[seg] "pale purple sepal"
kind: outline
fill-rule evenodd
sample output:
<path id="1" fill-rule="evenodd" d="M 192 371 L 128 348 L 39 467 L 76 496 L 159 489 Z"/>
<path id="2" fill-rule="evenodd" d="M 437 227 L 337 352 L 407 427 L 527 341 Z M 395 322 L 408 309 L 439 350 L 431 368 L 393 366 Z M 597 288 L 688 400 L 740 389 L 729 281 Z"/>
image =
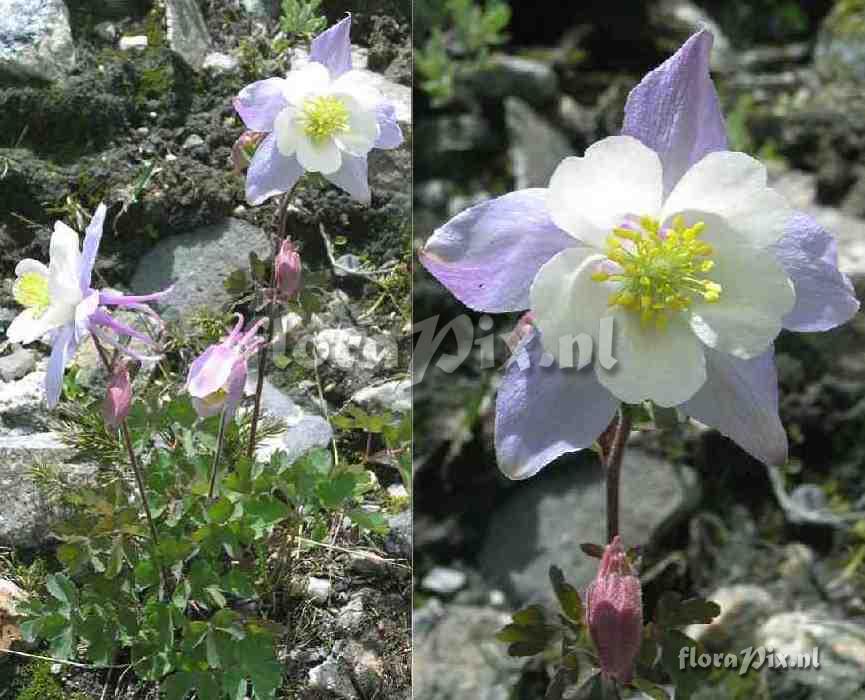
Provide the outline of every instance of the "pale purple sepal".
<path id="1" fill-rule="evenodd" d="M 194 397 L 205 397 L 217 391 L 225 386 L 230 376 L 235 363 L 240 359 L 238 353 L 227 342 L 209 346 L 190 366 L 187 384 L 187 388 Z"/>
<path id="2" fill-rule="evenodd" d="M 246 85 L 235 98 L 233 103 L 236 110 L 249 130 L 260 132 L 272 132 L 275 118 L 287 105 L 283 92 L 286 81 L 282 78 L 269 78 Z"/>
<path id="3" fill-rule="evenodd" d="M 368 165 L 366 156 L 352 156 L 345 153 L 342 156 L 342 164 L 339 170 L 334 173 L 325 175 L 327 179 L 345 191 L 355 199 L 364 204 L 369 204 L 371 200 L 371 194 L 368 182 Z"/>
<path id="4" fill-rule="evenodd" d="M 769 465 L 781 465 L 786 462 L 788 446 L 787 437 L 778 413 L 778 387 L 773 348 L 755 358 L 744 360 L 706 348 L 707 381 L 695 396 L 681 406 L 682 412 L 720 431 L 757 459 Z"/>
<path id="5" fill-rule="evenodd" d="M 543 352 L 538 331 L 530 328 L 505 369 L 496 401 L 495 443 L 498 465 L 502 472 L 511 479 L 526 479 L 563 454 L 590 447 L 613 419 L 619 403 L 598 381 L 591 365 L 579 371 L 575 369 L 561 370 L 555 364 L 543 368 L 540 363 Z"/>
<path id="6" fill-rule="evenodd" d="M 779 261 L 794 284 L 796 295 L 795 307 L 783 320 L 783 326 L 789 330 L 801 332 L 829 330 L 851 319 L 859 309 L 852 283 L 837 267 L 837 248 L 834 238 L 810 216 L 797 212 L 791 219 L 784 237 L 773 246 Z"/>
<path id="7" fill-rule="evenodd" d="M 563 249 L 579 245 L 578 241 L 554 225 L 547 211 L 545 200 L 546 190 L 537 188 L 517 191 L 477 205 L 459 214 L 433 233 L 420 254 L 421 263 L 466 306 L 483 312 L 509 312 L 523 310 L 529 308 L 529 289 L 540 267 Z"/>
<path id="8" fill-rule="evenodd" d="M 112 292 L 100 292 L 100 304 L 109 305 L 125 307 L 138 307 L 149 302 L 157 301 L 161 301 L 173 291 L 174 287 L 173 285 L 162 291 L 141 295 L 129 295 L 119 294 Z"/>
<path id="9" fill-rule="evenodd" d="M 316 37 L 311 41 L 310 60 L 326 65 L 333 79 L 352 69 L 351 68 L 351 48 L 350 39 L 351 15 L 345 18 Z"/>
<path id="10" fill-rule="evenodd" d="M 125 323 L 117 320 L 109 313 L 105 310 L 100 308 L 95 311 L 91 318 L 92 322 L 98 325 L 109 329 L 120 335 L 128 336 L 149 344 L 153 342 L 152 338 L 146 334 L 139 331 Z"/>
<path id="11" fill-rule="evenodd" d="M 704 28 L 690 37 L 677 52 L 660 66 L 646 75 L 631 92 L 626 102 L 623 134 L 633 136 L 658 153 L 663 165 L 664 195 L 668 195 L 685 172 L 708 153 L 727 149 L 727 136 L 717 94 L 709 73 L 709 59 L 714 36 Z"/>
<path id="12" fill-rule="evenodd" d="M 82 249 L 80 276 L 80 292 L 85 295 L 90 291 L 92 272 L 100 243 L 107 209 L 104 203 L 100 203 L 89 224 L 86 229 L 85 237 Z"/>
<path id="13" fill-rule="evenodd" d="M 373 148 L 386 149 L 392 149 L 401 145 L 404 139 L 402 132 L 398 122 L 394 105 L 388 102 L 383 102 L 377 106 L 377 118 L 380 129 L 380 133 L 379 137 L 375 143 Z"/>
<path id="14" fill-rule="evenodd" d="M 257 149 L 248 169 L 246 181 L 246 199 L 252 205 L 259 205 L 269 198 L 290 190 L 305 172 L 294 156 L 287 157 L 281 154 L 277 148 L 275 134 L 270 134 L 261 143 Z"/>
<path id="15" fill-rule="evenodd" d="M 64 372 L 68 363 L 74 355 L 78 346 L 78 342 L 75 337 L 75 324 L 69 323 L 56 330 L 51 341 L 52 349 L 47 368 L 45 384 L 48 408 L 53 408 L 57 405 L 61 394 Z"/>
<path id="16" fill-rule="evenodd" d="M 99 293 L 92 289 L 87 296 L 75 307 L 75 317 L 72 323 L 74 336 L 76 343 L 80 343 L 88 334 L 92 322 L 99 310 Z"/>

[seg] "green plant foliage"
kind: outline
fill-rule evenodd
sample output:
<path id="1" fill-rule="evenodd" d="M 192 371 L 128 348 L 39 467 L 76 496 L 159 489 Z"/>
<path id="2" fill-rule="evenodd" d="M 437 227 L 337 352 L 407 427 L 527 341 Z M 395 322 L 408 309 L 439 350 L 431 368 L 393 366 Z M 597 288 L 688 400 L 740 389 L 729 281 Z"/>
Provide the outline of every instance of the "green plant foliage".
<path id="1" fill-rule="evenodd" d="M 453 98 L 456 81 L 459 73 L 483 67 L 489 59 L 489 49 L 507 42 L 508 35 L 504 32 L 511 19 L 511 7 L 503 0 L 488 0 L 483 4 L 470 0 L 447 0 L 442 13 L 429 13 L 435 23 L 424 46 L 415 52 L 415 64 L 421 77 L 420 86 L 430 97 L 435 107 L 445 104 Z"/>
<path id="2" fill-rule="evenodd" d="M 244 426 L 232 422 L 226 430 L 224 468 L 214 499 L 207 496 L 219 417 L 198 421 L 186 395 L 169 399 L 149 398 L 135 403 L 128 422 L 140 456 L 146 492 L 160 541 L 154 548 L 139 507 L 137 492 L 126 478 L 103 479 L 96 486 L 66 486 L 60 493 L 71 514 L 56 533 L 62 543 L 56 553 L 63 570 L 45 577 L 45 595 L 32 597 L 23 608 L 22 634 L 29 643 L 45 642 L 52 658 L 74 659 L 82 648 L 89 664 L 106 667 L 127 654 L 138 677 L 159 683 L 167 699 L 183 700 L 194 690 L 199 698 L 277 698 L 283 670 L 275 655 L 275 643 L 284 630 L 271 620 L 242 613 L 240 603 L 258 599 L 268 588 L 268 544 L 282 528 L 303 529 L 324 538 L 333 513 L 346 512 L 361 529 L 381 531 L 382 522 L 359 516 L 358 499 L 370 488 L 369 473 L 360 467 L 336 467 L 328 450 L 313 450 L 292 463 L 279 451 L 266 463 L 251 460 L 244 455 Z"/>
<path id="3" fill-rule="evenodd" d="M 282 31 L 289 35 L 308 36 L 321 32 L 327 25 L 327 18 L 318 14 L 321 4 L 321 0 L 283 0 L 280 24 Z"/>

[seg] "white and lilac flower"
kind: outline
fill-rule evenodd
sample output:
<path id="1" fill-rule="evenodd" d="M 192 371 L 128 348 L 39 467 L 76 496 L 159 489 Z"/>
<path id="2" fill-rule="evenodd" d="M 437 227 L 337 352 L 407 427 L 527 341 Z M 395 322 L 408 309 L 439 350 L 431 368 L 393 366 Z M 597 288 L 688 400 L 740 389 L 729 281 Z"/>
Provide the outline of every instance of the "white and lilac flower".
<path id="1" fill-rule="evenodd" d="M 685 414 L 720 430 L 761 461 L 776 465 L 787 460 L 787 438 L 779 418 L 773 342 L 781 329 L 822 332 L 847 321 L 859 310 L 849 279 L 838 270 L 834 239 L 812 219 L 794 211 L 767 183 L 765 167 L 748 155 L 728 151 L 723 118 L 708 67 L 713 35 L 704 29 L 690 38 L 670 59 L 645 77 L 627 98 L 623 134 L 594 143 L 581 158 L 566 158 L 554 173 L 548 188 L 516 191 L 463 212 L 434 233 L 420 255 L 424 266 L 467 306 L 486 313 L 530 310 L 533 326 L 517 350 L 530 360 L 508 364 L 497 398 L 496 444 L 499 467 L 512 479 L 528 478 L 561 454 L 589 447 L 612 419 L 621 402 L 676 406 Z M 576 336 L 584 332 L 597 340 L 603 318 L 613 318 L 615 367 L 577 371 L 540 361 L 544 354 L 560 361 Z"/>
<path id="2" fill-rule="evenodd" d="M 372 148 L 389 149 L 399 146 L 403 139 L 393 106 L 374 88 L 370 86 L 363 73 L 351 68 L 350 15 L 314 39 L 311 46 L 310 62 L 288 73 L 287 78 L 270 78 L 247 85 L 234 100 L 235 108 L 249 130 L 266 133 L 249 166 L 246 182 L 246 199 L 253 205 L 260 204 L 270 197 L 290 190 L 305 171 L 318 172 L 357 199 L 367 204 L 371 199 L 367 178 L 367 155 Z"/>
<path id="3" fill-rule="evenodd" d="M 227 419 L 233 416 L 242 399 L 247 373 L 247 361 L 266 341 L 256 334 L 264 322 L 263 319 L 251 325 L 249 329 L 243 331 L 244 319 L 238 312 L 236 325 L 227 338 L 219 343 L 211 345 L 199 356 L 191 364 L 188 374 L 186 388 L 192 398 L 192 404 L 199 417 L 204 418 L 219 414 L 224 411 Z"/>
<path id="4" fill-rule="evenodd" d="M 7 330 L 8 340 L 26 345 L 48 335 L 52 349 L 46 376 L 46 396 L 49 407 L 54 407 L 59 400 L 65 368 L 82 341 L 91 333 L 137 359 L 148 359 L 122 345 L 110 335 L 103 333 L 100 327 L 149 343 L 153 342 L 150 337 L 113 318 L 104 306 L 128 307 L 156 316 L 146 303 L 159 300 L 171 290 L 143 296 L 132 296 L 95 290 L 91 286 L 92 272 L 101 239 L 106 210 L 105 204 L 100 204 L 87 228 L 83 248 L 79 249 L 79 234 L 62 222 L 56 222 L 50 243 L 48 265 L 32 259 L 24 259 L 16 265 L 13 297 L 25 308 L 13 321 Z"/>

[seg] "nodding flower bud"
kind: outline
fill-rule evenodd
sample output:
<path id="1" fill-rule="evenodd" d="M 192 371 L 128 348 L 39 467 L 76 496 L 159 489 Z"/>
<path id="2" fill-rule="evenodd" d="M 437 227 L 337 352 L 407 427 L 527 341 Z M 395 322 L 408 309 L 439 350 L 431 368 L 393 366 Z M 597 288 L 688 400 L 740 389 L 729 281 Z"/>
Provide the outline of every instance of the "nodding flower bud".
<path id="1" fill-rule="evenodd" d="M 286 300 L 294 296 L 300 287 L 302 271 L 301 259 L 296 247 L 290 239 L 285 239 L 274 261 L 275 268 L 276 292 L 280 299 Z"/>
<path id="2" fill-rule="evenodd" d="M 231 158 L 235 173 L 241 175 L 246 169 L 251 161 L 260 142 L 267 134 L 263 132 L 247 131 L 240 136 L 232 147 Z"/>
<path id="3" fill-rule="evenodd" d="M 604 550 L 597 576 L 586 591 L 586 624 L 598 651 L 602 673 L 623 683 L 629 683 L 633 676 L 635 661 L 640 649 L 642 636 L 642 600 L 640 583 L 627 557 L 618 535 Z"/>
<path id="4" fill-rule="evenodd" d="M 106 393 L 103 405 L 103 417 L 107 426 L 116 429 L 126 418 L 130 410 L 133 396 L 127 361 L 121 359 L 115 365 L 106 388 Z"/>

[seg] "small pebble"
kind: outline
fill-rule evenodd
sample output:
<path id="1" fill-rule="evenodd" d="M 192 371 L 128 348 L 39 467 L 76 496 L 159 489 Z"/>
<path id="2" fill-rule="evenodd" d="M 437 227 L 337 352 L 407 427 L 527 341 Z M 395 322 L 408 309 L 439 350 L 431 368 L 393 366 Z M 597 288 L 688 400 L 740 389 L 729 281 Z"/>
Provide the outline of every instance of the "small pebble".
<path id="1" fill-rule="evenodd" d="M 444 567 L 435 567 L 422 579 L 421 586 L 426 590 L 441 595 L 451 595 L 459 591 L 466 585 L 467 577 L 465 573 L 457 570 Z"/>
<path id="2" fill-rule="evenodd" d="M 141 35 L 139 36 L 125 36 L 120 38 L 119 45 L 120 50 L 124 51 L 133 50 L 142 50 L 148 47 L 148 40 L 147 36 Z"/>

